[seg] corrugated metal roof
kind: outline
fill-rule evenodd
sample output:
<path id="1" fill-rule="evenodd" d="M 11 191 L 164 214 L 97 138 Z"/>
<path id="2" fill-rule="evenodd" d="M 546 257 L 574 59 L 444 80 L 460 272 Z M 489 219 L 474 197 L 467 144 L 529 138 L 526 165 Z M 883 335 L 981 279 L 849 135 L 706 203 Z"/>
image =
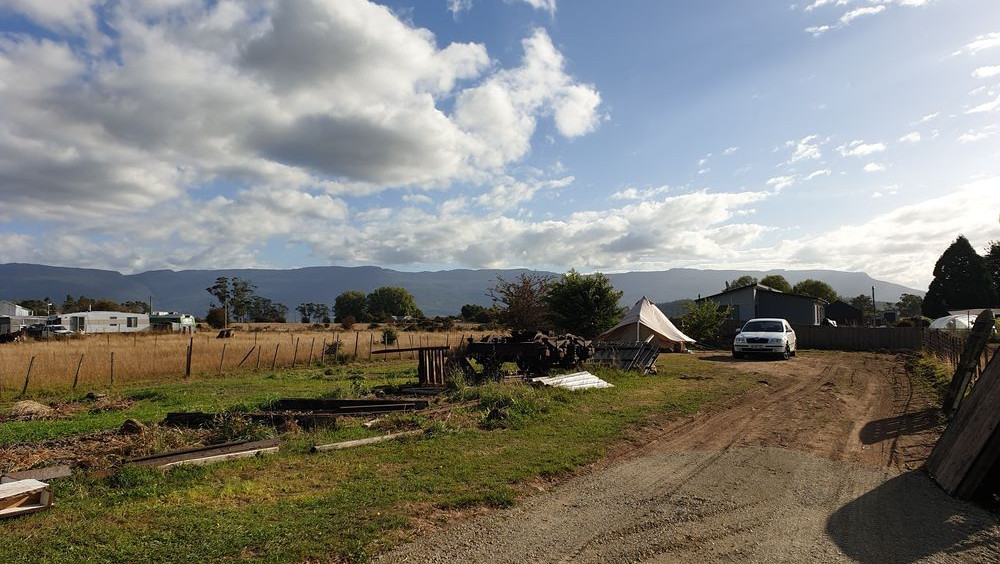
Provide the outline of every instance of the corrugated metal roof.
<path id="1" fill-rule="evenodd" d="M 548 386 L 564 388 L 574 390 L 596 388 L 605 388 L 614 387 L 613 385 L 599 378 L 588 372 L 584 371 L 570 374 L 547 377 L 540 377 L 532 378 L 531 381 L 541 383 Z"/>

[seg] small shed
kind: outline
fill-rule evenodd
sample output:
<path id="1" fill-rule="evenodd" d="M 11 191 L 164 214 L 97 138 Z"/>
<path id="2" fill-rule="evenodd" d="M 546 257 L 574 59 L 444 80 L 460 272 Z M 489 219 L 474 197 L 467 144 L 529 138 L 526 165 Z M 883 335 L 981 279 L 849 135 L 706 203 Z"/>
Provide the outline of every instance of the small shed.
<path id="1" fill-rule="evenodd" d="M 864 315 L 861 309 L 843 301 L 837 300 L 825 306 L 826 317 L 835 321 L 840 326 L 864 326 Z"/>

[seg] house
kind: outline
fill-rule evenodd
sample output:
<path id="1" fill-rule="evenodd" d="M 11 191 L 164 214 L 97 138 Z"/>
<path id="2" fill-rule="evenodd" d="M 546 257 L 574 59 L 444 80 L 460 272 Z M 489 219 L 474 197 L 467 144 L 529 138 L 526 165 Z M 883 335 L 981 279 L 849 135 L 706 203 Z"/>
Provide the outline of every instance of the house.
<path id="1" fill-rule="evenodd" d="M 712 300 L 723 306 L 732 307 L 731 318 L 741 324 L 749 319 L 762 317 L 775 318 L 784 318 L 793 324 L 818 325 L 826 315 L 825 311 L 826 301 L 822 299 L 804 295 L 783 292 L 761 284 L 755 284 L 731 289 L 699 299 L 696 301 Z"/>
<path id="2" fill-rule="evenodd" d="M 6 301 L 0 301 L 0 335 L 4 334 L 15 333 L 31 325 L 38 324 L 44 324 L 46 320 L 46 316 L 36 316 L 29 310 L 12 302 Z"/>
<path id="3" fill-rule="evenodd" d="M 834 320 L 840 326 L 860 326 L 864 325 L 864 315 L 861 309 L 840 300 L 837 300 L 827 305 L 825 309 L 827 318 Z"/>
<path id="4" fill-rule="evenodd" d="M 194 333 L 197 325 L 195 317 L 193 315 L 176 312 L 166 312 L 161 311 L 151 313 L 149 317 L 149 322 L 151 329 L 161 331 L 187 333 Z"/>
<path id="5" fill-rule="evenodd" d="M 55 315 L 49 318 L 48 324 L 60 324 L 75 332 L 94 333 L 130 333 L 144 331 L 148 331 L 150 327 L 149 315 L 129 312 L 105 311 L 88 311 Z"/>

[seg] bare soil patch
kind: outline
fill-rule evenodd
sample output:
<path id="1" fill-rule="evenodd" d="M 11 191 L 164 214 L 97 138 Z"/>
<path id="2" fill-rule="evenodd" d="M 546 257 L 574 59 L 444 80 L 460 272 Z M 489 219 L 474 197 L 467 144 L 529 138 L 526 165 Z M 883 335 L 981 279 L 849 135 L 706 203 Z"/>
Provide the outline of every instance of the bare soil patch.
<path id="1" fill-rule="evenodd" d="M 651 423 L 625 448 L 594 469 L 512 509 L 474 518 L 429 534 L 376 559 L 380 562 L 847 562 L 905 564 L 917 562 L 1000 563 L 1000 525 L 996 516 L 947 496 L 919 470 L 943 425 L 928 394 L 909 380 L 901 359 L 891 355 L 856 353 L 805 353 L 790 361 L 735 361 L 722 355 L 703 355 L 703 362 L 734 362 L 734 367 L 758 374 L 759 388 L 712 411 L 683 419 Z"/>

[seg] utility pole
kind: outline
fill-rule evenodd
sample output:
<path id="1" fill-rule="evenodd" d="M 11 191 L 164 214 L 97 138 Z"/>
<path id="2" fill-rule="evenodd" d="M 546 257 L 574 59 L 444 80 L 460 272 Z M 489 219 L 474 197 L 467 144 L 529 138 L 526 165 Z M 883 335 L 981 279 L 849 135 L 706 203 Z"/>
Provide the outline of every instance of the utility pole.
<path id="1" fill-rule="evenodd" d="M 877 312 L 877 307 L 875 301 L 875 286 L 872 286 L 872 294 L 873 308 L 872 327 L 876 327 L 876 319 L 875 319 Z"/>

